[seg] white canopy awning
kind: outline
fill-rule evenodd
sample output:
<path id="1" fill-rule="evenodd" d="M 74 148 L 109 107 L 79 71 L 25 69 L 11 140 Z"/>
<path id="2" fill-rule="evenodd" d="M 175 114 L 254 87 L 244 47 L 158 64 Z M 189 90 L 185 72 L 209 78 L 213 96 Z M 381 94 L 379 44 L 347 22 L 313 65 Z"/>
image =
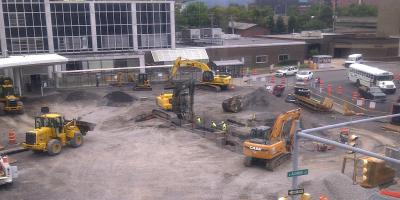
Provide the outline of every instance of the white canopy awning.
<path id="1" fill-rule="evenodd" d="M 206 48 L 180 48 L 182 49 L 162 50 L 153 50 L 151 51 L 154 62 L 167 62 L 174 61 L 179 57 L 186 59 L 195 60 L 208 60 L 209 58 L 205 49 Z"/>
<path id="2" fill-rule="evenodd" d="M 15 56 L 11 56 L 4 58 L 0 58 L 0 69 L 3 68 L 21 67 L 25 66 L 46 65 L 52 65 L 65 63 L 69 60 L 65 57 L 57 54 L 36 54 L 34 55 L 27 55 Z"/>

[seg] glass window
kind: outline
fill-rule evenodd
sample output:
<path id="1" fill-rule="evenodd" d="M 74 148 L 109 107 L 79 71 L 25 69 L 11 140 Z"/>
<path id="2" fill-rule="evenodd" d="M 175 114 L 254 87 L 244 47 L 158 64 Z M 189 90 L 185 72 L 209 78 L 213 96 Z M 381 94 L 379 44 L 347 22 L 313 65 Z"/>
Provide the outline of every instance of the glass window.
<path id="1" fill-rule="evenodd" d="M 281 56 L 280 54 L 278 58 L 279 62 L 280 62 L 284 61 L 289 60 L 289 55 L 287 54 L 281 54 Z"/>
<path id="2" fill-rule="evenodd" d="M 266 63 L 268 59 L 267 55 L 258 55 L 260 56 L 256 56 L 256 63 Z"/>

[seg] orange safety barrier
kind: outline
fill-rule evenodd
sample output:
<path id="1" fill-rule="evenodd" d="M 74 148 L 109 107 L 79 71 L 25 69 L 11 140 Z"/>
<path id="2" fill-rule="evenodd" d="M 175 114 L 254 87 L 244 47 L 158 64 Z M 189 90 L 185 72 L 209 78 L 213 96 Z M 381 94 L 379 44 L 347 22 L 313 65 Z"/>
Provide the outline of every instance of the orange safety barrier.
<path id="1" fill-rule="evenodd" d="M 391 197 L 400 198 L 400 192 L 396 191 L 392 191 L 387 189 L 382 189 L 381 191 L 380 189 L 380 194 L 383 195 L 389 196 Z"/>
<path id="2" fill-rule="evenodd" d="M 324 88 L 324 81 L 322 80 L 318 81 L 320 82 L 320 88 Z"/>
<path id="3" fill-rule="evenodd" d="M 320 196 L 319 200 L 328 200 L 328 198 L 327 197 L 322 195 L 323 196 Z"/>
<path id="4" fill-rule="evenodd" d="M 275 82 L 275 77 L 273 76 L 271 76 L 270 81 L 270 83 L 274 84 Z"/>
<path id="5" fill-rule="evenodd" d="M 253 75 L 257 75 L 257 70 L 255 69 L 253 69 L 252 73 Z"/>
<path id="6" fill-rule="evenodd" d="M 332 85 L 330 84 L 327 85 L 327 90 L 328 96 L 332 96 Z"/>
<path id="7" fill-rule="evenodd" d="M 13 129 L 9 129 L 8 136 L 9 144 L 15 144 L 16 142 L 16 134 L 14 130 Z"/>
<path id="8" fill-rule="evenodd" d="M 358 92 L 354 91 L 352 94 L 352 101 L 356 101 L 358 97 Z"/>
<path id="9" fill-rule="evenodd" d="M 400 80 L 400 74 L 399 74 L 397 75 L 396 76 L 396 80 Z"/>
<path id="10" fill-rule="evenodd" d="M 336 92 L 337 94 L 342 95 L 343 93 L 343 87 L 342 86 L 338 86 Z"/>

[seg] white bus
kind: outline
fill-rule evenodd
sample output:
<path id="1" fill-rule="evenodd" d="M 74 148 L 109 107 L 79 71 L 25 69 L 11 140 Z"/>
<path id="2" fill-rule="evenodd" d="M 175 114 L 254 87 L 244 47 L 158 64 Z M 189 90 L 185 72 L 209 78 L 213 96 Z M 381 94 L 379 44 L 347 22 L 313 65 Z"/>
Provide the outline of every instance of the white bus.
<path id="1" fill-rule="evenodd" d="M 384 93 L 391 94 L 395 93 L 396 89 L 396 87 L 393 81 L 393 73 L 374 67 L 362 64 L 356 64 L 351 64 L 348 70 L 348 79 L 352 82 L 356 84 L 358 86 L 364 86 L 369 87 L 376 86 L 380 88 L 381 88 Z"/>

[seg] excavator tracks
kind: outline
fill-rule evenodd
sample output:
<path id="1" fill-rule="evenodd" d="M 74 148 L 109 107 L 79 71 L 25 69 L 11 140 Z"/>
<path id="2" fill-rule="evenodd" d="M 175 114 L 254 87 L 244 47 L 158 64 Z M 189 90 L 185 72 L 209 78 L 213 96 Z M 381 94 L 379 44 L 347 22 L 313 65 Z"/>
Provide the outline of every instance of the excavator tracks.
<path id="1" fill-rule="evenodd" d="M 159 109 L 153 109 L 152 112 L 153 115 L 160 118 L 167 120 L 171 120 L 171 115 L 166 111 Z"/>
<path id="2" fill-rule="evenodd" d="M 282 154 L 270 160 L 266 160 L 266 162 L 265 166 L 267 170 L 272 171 L 277 167 L 279 166 L 286 161 L 290 159 L 290 155 L 292 154 L 288 153 L 285 153 L 283 154 Z"/>
<path id="3" fill-rule="evenodd" d="M 219 92 L 221 91 L 221 87 L 220 86 L 204 83 L 198 83 L 200 84 L 196 84 L 196 87 L 199 89 L 210 91 Z"/>

